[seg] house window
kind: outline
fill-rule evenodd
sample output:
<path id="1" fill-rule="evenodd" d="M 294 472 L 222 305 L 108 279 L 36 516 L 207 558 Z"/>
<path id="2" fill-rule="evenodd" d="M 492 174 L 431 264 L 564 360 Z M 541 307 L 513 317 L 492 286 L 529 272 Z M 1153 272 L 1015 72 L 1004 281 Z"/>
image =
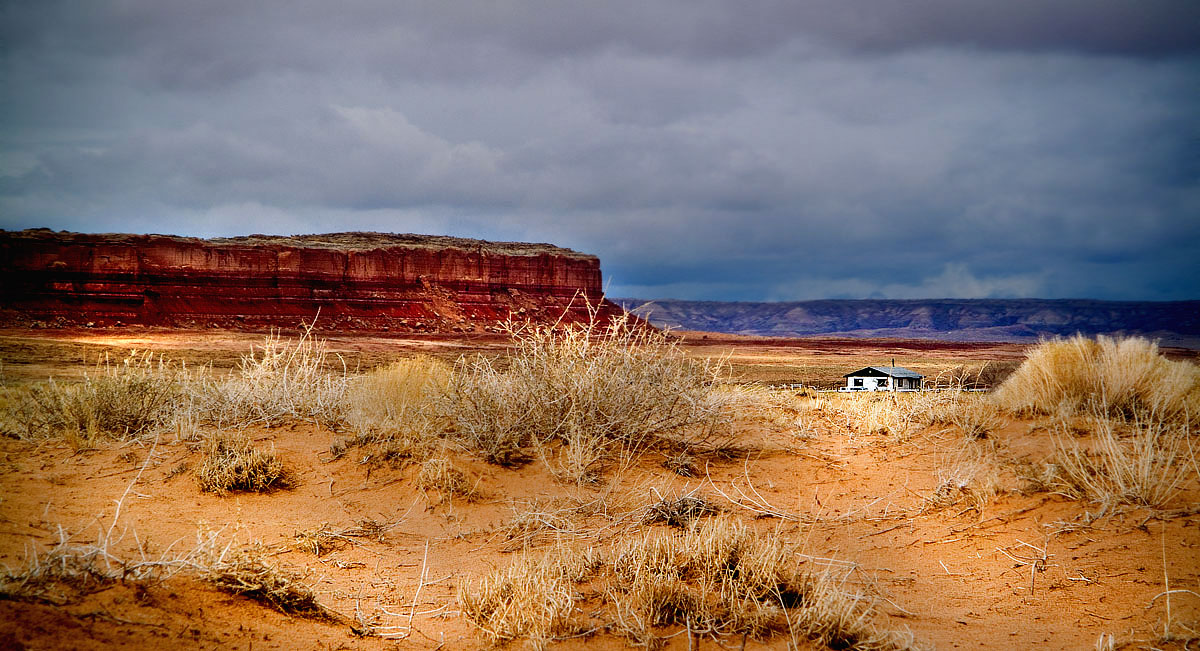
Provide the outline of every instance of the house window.
<path id="1" fill-rule="evenodd" d="M 852 378 L 854 388 L 855 387 L 862 387 L 863 385 L 863 379 L 861 378 Z"/>
<path id="2" fill-rule="evenodd" d="M 888 385 L 888 379 L 886 378 L 880 378 L 878 379 L 877 380 L 877 387 L 887 387 Z"/>

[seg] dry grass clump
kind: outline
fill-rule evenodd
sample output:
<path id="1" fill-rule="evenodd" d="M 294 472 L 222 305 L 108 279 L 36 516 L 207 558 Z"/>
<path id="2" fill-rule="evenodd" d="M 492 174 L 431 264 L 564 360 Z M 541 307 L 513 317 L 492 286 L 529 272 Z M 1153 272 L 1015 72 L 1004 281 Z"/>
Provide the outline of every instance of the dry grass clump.
<path id="1" fill-rule="evenodd" d="M 685 477 L 695 477 L 698 469 L 695 457 L 687 452 L 680 452 L 667 456 L 662 463 L 663 467 L 680 476 Z"/>
<path id="2" fill-rule="evenodd" d="M 555 549 L 536 559 L 527 557 L 518 562 L 475 581 L 469 580 L 459 585 L 458 598 L 464 615 L 488 637 L 498 643 L 526 637 L 534 648 L 540 648 L 550 641 L 575 635 L 586 629 L 575 611 L 577 595 L 573 584 L 585 581 L 599 569 L 601 561 L 593 549 L 589 548 L 582 553 L 564 549 Z"/>
<path id="3" fill-rule="evenodd" d="M 324 340 L 312 338 L 312 325 L 303 328 L 299 338 L 293 341 L 285 339 L 276 333 L 267 336 L 262 344 L 242 357 L 236 370 L 224 378 L 199 378 L 193 390 L 193 398 L 202 420 L 222 429 L 255 425 L 275 426 L 292 421 L 312 422 L 330 428 L 338 428 L 344 424 L 347 411 L 347 398 L 352 379 L 339 356 L 340 369 L 330 370 L 333 361 Z"/>
<path id="4" fill-rule="evenodd" d="M 954 389 L 925 392 L 910 396 L 914 416 L 921 421 L 930 425 L 955 425 L 967 439 L 984 439 L 999 428 L 1003 422 L 999 409 L 987 395 Z"/>
<path id="5" fill-rule="evenodd" d="M 1189 422 L 1174 423 L 1161 420 L 1134 420 L 1128 423 L 1115 422 L 1107 418 L 1098 417 L 1094 419 L 1094 436 L 1088 446 L 1074 439 L 1069 432 L 1059 431 L 1055 437 L 1056 452 L 1045 465 L 1040 482 L 1069 498 L 1098 502 L 1106 506 L 1129 504 L 1159 507 L 1166 505 L 1193 475 L 1200 479 L 1196 469 L 1194 452 L 1189 441 Z"/>
<path id="6" fill-rule="evenodd" d="M 907 436 L 917 418 L 914 409 L 914 404 L 909 394 L 862 392 L 859 393 L 839 394 L 828 399 L 823 409 L 844 422 L 847 428 L 853 432 L 870 435 L 888 435 L 894 438 L 902 439 Z"/>
<path id="7" fill-rule="evenodd" d="M 557 327 L 532 325 L 512 329 L 515 348 L 504 371 L 484 356 L 460 360 L 451 379 L 445 406 L 463 441 L 490 462 L 501 464 L 521 463 L 531 457 L 534 448 L 556 440 L 578 451 L 568 470 L 585 477 L 602 457 L 638 450 L 686 426 L 700 424 L 705 432 L 716 432 L 728 418 L 712 388 L 720 365 L 689 359 L 666 334 L 617 319 L 605 327 L 595 321 L 581 326 Z"/>
<path id="8" fill-rule="evenodd" d="M 796 550 L 775 535 L 760 535 L 730 520 L 716 519 L 698 523 L 678 534 L 655 532 L 621 545 L 614 554 L 614 584 L 609 594 L 616 606 L 618 617 L 632 639 L 652 639 L 651 627 L 682 626 L 714 636 L 745 635 L 761 638 L 784 632 L 838 649 L 885 649 L 906 648 L 910 645 L 903 635 L 878 630 L 872 623 L 875 613 L 872 601 L 860 594 L 846 592 L 830 572 L 812 574 L 802 570 L 796 559 Z"/>
<path id="9" fill-rule="evenodd" d="M 244 595 L 288 613 L 311 616 L 334 617 L 332 613 L 319 604 L 311 590 L 297 577 L 280 570 L 266 562 L 267 552 L 257 545 L 233 550 L 231 545 L 219 550 L 215 549 L 215 535 L 200 536 L 198 548 L 187 554 L 135 562 L 119 559 L 110 552 L 112 529 L 102 530 L 96 544 L 74 544 L 65 539 L 44 553 L 32 555 L 25 568 L 17 572 L 6 572 L 0 585 L 0 598 L 38 601 L 62 606 L 79 597 L 105 588 L 117 582 L 142 582 L 166 578 L 182 570 L 194 572 L 202 579 L 227 592 Z"/>
<path id="10" fill-rule="evenodd" d="M 480 497 L 478 482 L 472 482 L 464 472 L 455 466 L 451 460 L 443 456 L 435 456 L 423 462 L 416 478 L 416 485 L 419 490 L 426 493 L 431 491 L 436 492 L 440 495 L 442 501 L 447 501 L 455 497 L 459 497 L 469 502 L 474 501 Z"/>
<path id="11" fill-rule="evenodd" d="M 1019 413 L 1053 414 L 1062 419 L 1081 413 L 1089 418 L 1092 437 L 1077 440 L 1062 421 L 1058 426 L 1053 457 L 1029 474 L 1034 483 L 1072 498 L 1102 503 L 1105 508 L 1123 503 L 1161 508 L 1177 494 L 1196 468 L 1190 439 L 1192 419 L 1200 408 L 1200 369 L 1188 362 L 1173 362 L 1160 355 L 1155 344 L 1144 339 L 1099 337 L 1093 340 L 1078 336 L 1069 339 L 1044 342 L 1030 352 L 1026 361 L 995 394 L 996 403 Z"/>
<path id="12" fill-rule="evenodd" d="M 88 446 L 105 437 L 126 440 L 156 431 L 170 424 L 174 416 L 174 407 L 183 389 L 184 372 L 168 363 L 162 356 L 132 351 L 123 360 L 114 363 L 107 354 L 80 383 L 60 383 L 53 380 L 10 391 L 0 421 L 5 433 L 20 438 L 37 438 L 63 434 L 77 447 Z"/>
<path id="13" fill-rule="evenodd" d="M 433 429 L 441 429 L 441 419 L 435 408 L 439 397 L 444 395 L 449 385 L 452 369 L 448 364 L 432 357 L 423 355 L 396 361 L 353 378 L 347 393 L 346 424 L 364 440 L 384 440 L 405 433 L 427 434 Z"/>
<path id="14" fill-rule="evenodd" d="M 933 493 L 926 497 L 926 507 L 935 509 L 946 508 L 965 503 L 967 510 L 973 509 L 982 514 L 987 505 L 1001 492 L 1001 475 L 1003 463 L 998 456 L 995 448 L 987 442 L 967 438 L 939 464 L 937 470 L 938 484 Z"/>
<path id="15" fill-rule="evenodd" d="M 998 409 L 989 400 L 970 394 L 965 394 L 965 399 L 957 404 L 948 414 L 949 421 L 960 429 L 963 435 L 971 439 L 981 439 L 986 437 L 1001 426 L 1002 422 Z"/>
<path id="16" fill-rule="evenodd" d="M 283 488 L 290 485 L 290 480 L 282 463 L 277 457 L 274 450 L 266 451 L 255 448 L 248 436 L 239 432 L 216 432 L 209 437 L 206 443 L 205 458 L 195 471 L 198 482 L 202 490 L 223 495 L 231 491 L 263 492 L 276 488 Z"/>
<path id="17" fill-rule="evenodd" d="M 535 501 L 526 505 L 523 509 L 514 508 L 514 516 L 504 525 L 503 532 L 507 541 L 503 549 L 507 552 L 530 548 L 548 539 L 574 535 L 573 510 L 568 508 L 551 509 L 547 505 Z"/>
<path id="18" fill-rule="evenodd" d="M 997 404 L 1017 413 L 1063 415 L 1093 412 L 1120 418 L 1161 418 L 1177 420 L 1200 412 L 1200 368 L 1189 362 L 1168 360 L 1159 353 L 1156 344 L 1141 338 L 1114 338 L 1099 336 L 1094 340 L 1078 336 L 1043 342 L 1031 351 L 1022 365 L 993 393 Z"/>
<path id="19" fill-rule="evenodd" d="M 142 583 L 166 578 L 190 564 L 190 555 L 169 555 L 166 551 L 160 558 L 149 557 L 144 546 L 138 541 L 139 560 L 129 560 L 118 557 L 112 551 L 125 537 L 126 531 L 114 533 L 120 514 L 122 502 L 128 494 L 128 489 L 118 502 L 113 521 L 106 527 L 100 525 L 94 543 L 77 542 L 60 526 L 58 543 L 43 551 L 29 549 L 24 566 L 15 572 L 6 567 L 0 575 L 0 600 L 7 599 L 41 602 L 59 606 L 71 603 L 80 597 L 102 590 L 118 582 Z"/>
<path id="20" fill-rule="evenodd" d="M 460 584 L 459 599 L 465 615 L 497 643 L 527 636 L 535 646 L 591 630 L 612 629 L 639 645 L 655 646 L 666 636 L 685 631 L 718 640 L 732 636 L 751 636 L 761 640 L 780 633 L 841 649 L 903 649 L 912 646 L 906 635 L 879 630 L 873 623 L 875 612 L 872 600 L 844 590 L 844 584 L 830 572 L 810 573 L 803 570 L 793 547 L 774 534 L 762 535 L 724 518 L 695 523 L 681 531 L 659 530 L 616 544 L 608 563 L 589 549 L 581 553 L 562 546 L 537 559 L 525 558 L 478 581 Z M 583 598 L 578 583 L 590 583 L 589 593 L 601 601 L 586 617 L 577 605 Z"/>
<path id="21" fill-rule="evenodd" d="M 280 570 L 266 561 L 267 551 L 258 546 L 251 546 L 233 550 L 227 547 L 219 554 L 204 560 L 199 565 L 201 578 L 226 592 L 247 597 L 273 607 L 282 612 L 313 617 L 333 617 L 332 613 L 319 603 L 311 589 L 299 577 Z"/>
<path id="22" fill-rule="evenodd" d="M 293 537 L 293 544 L 296 549 L 312 553 L 317 556 L 340 549 L 350 542 L 350 533 L 334 530 L 329 523 L 323 523 L 315 528 L 296 532 Z"/>
<path id="23" fill-rule="evenodd" d="M 606 464 L 611 456 L 612 441 L 597 434 L 579 429 L 578 425 L 573 425 L 569 431 L 565 432 L 556 451 L 550 456 L 551 445 L 543 445 L 538 448 L 538 454 L 543 458 L 552 474 L 561 481 L 584 485 L 597 483 Z"/>
<path id="24" fill-rule="evenodd" d="M 499 531 L 505 536 L 506 542 L 502 549 L 506 552 L 528 549 L 550 541 L 562 542 L 582 535 L 582 520 L 598 514 L 608 517 L 609 509 L 615 505 L 611 495 L 603 495 L 589 501 L 573 498 L 535 499 L 512 504 L 513 515 Z"/>
<path id="25" fill-rule="evenodd" d="M 646 512 L 642 519 L 644 524 L 662 524 L 682 528 L 689 525 L 698 518 L 719 513 L 721 508 L 704 497 L 691 494 L 686 494 L 673 499 L 662 497 L 656 502 L 646 508 Z"/>
<path id="26" fill-rule="evenodd" d="M 419 432 L 398 431 L 376 432 L 360 432 L 352 436 L 335 441 L 330 447 L 330 453 L 334 459 L 340 458 L 348 453 L 353 447 L 364 447 L 365 451 L 359 460 L 360 464 L 377 463 L 386 463 L 394 467 L 402 467 L 413 462 L 422 462 L 434 455 L 439 448 L 439 440 L 431 435 L 424 435 Z"/>
<path id="27" fill-rule="evenodd" d="M 236 371 L 218 378 L 208 369 L 193 371 L 170 364 L 161 356 L 133 351 L 118 364 L 106 356 L 95 370 L 78 383 L 47 382 L 5 392 L 0 427 L 4 434 L 25 438 L 65 434 L 77 447 L 91 444 L 104 437 L 127 439 L 173 427 L 191 432 L 202 423 L 221 429 L 240 428 L 255 424 L 273 426 L 292 421 L 305 421 L 336 429 L 346 422 L 351 378 L 342 362 L 339 370 L 324 341 L 313 339 L 311 326 L 306 326 L 294 342 L 273 334 L 242 358 Z"/>
<path id="28" fill-rule="evenodd" d="M 111 584 L 121 576 L 121 571 L 115 571 L 105 563 L 105 550 L 99 546 L 85 546 L 69 544 L 63 541 L 43 554 L 31 555 L 25 567 L 17 571 L 6 571 L 0 584 L 0 598 L 46 602 L 61 605 L 67 603 L 73 595 L 86 594 Z"/>

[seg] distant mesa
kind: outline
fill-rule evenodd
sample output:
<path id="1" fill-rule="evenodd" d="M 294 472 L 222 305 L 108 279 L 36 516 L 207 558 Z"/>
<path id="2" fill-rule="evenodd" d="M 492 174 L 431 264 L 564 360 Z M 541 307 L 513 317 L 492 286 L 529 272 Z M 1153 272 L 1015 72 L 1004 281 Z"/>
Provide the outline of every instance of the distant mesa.
<path id="1" fill-rule="evenodd" d="M 621 308 L 603 298 L 599 258 L 548 244 L 494 242 L 441 236 L 352 232 L 291 236 L 252 235 L 244 237 L 203 239 L 167 235 L 93 234 L 35 229 L 0 232 L 0 321 L 10 324 L 62 326 L 139 324 L 184 327 L 295 327 L 319 314 L 319 329 L 415 332 L 495 332 L 505 320 L 576 321 L 587 317 L 589 304 L 605 317 L 622 313 Z"/>
<path id="2" fill-rule="evenodd" d="M 1101 334 L 1139 336 L 1157 340 L 1164 345 L 1200 349 L 1200 301 L 1161 302 L 1029 299 L 821 300 L 794 302 L 725 302 L 620 298 L 614 301 L 658 327 L 760 336 L 805 337 L 809 336 L 924 339 L 964 341 L 1032 342 L 1044 337 Z"/>

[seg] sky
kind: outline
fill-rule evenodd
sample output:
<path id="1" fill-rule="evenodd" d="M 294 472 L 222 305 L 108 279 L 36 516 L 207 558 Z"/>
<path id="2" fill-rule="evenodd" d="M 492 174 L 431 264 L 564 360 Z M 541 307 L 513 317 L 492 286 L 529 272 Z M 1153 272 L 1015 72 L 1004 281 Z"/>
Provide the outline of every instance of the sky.
<path id="1" fill-rule="evenodd" d="M 1200 300 L 1200 3 L 1193 0 L 859 0 L 349 1 L 0 0 L 0 227 L 217 236 L 371 230 L 552 243 L 599 256 L 610 296 L 712 300 L 779 301 L 831 298 L 968 298 L 1009 297 Z"/>

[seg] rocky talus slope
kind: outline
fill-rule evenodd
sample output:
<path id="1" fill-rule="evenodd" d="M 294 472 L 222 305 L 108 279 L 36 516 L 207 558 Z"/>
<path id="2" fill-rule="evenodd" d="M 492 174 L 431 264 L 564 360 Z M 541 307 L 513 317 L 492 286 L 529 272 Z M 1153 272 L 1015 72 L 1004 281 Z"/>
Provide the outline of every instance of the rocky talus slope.
<path id="1" fill-rule="evenodd" d="M 508 318 L 548 321 L 585 319 L 589 303 L 606 315 L 621 313 L 619 307 L 602 299 L 600 262 L 597 257 L 545 244 L 501 243 L 436 236 L 365 233 L 201 239 L 163 235 L 89 234 L 34 229 L 0 232 L 0 320 L 12 324 L 45 325 L 97 325 L 137 324 L 194 327 L 292 327 L 318 317 L 318 328 L 428 332 L 494 331 Z"/>

